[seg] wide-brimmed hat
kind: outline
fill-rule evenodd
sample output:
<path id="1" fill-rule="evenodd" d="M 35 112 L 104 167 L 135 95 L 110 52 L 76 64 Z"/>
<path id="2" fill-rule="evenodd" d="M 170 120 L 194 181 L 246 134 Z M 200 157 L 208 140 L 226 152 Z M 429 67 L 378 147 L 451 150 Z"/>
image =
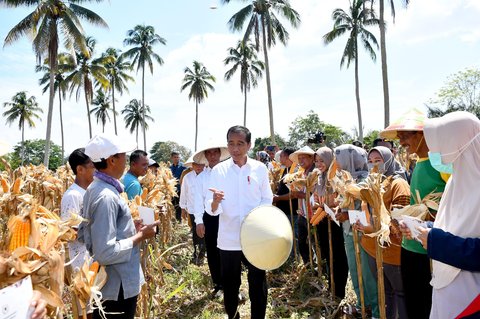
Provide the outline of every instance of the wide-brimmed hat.
<path id="1" fill-rule="evenodd" d="M 196 152 L 193 156 L 193 160 L 197 163 L 208 165 L 208 162 L 205 156 L 205 151 L 212 149 L 220 149 L 221 152 L 220 161 L 223 161 L 231 157 L 228 151 L 227 147 L 219 143 L 209 142 L 208 142 L 206 146 L 200 150 Z"/>
<path id="2" fill-rule="evenodd" d="M 303 154 L 305 154 L 313 156 L 315 153 L 309 146 L 305 146 L 301 148 L 293 153 L 289 155 L 289 159 L 293 162 L 297 164 L 299 163 L 298 159 L 298 155 Z"/>
<path id="3" fill-rule="evenodd" d="M 10 145 L 6 142 L 2 140 L 0 140 L 0 156 L 2 156 L 8 153 L 10 149 Z"/>
<path id="4" fill-rule="evenodd" d="M 256 267 L 263 270 L 272 270 L 280 267 L 288 258 L 291 252 L 293 244 L 293 235 L 290 222 L 284 212 L 274 206 L 266 205 L 255 208 L 247 215 L 242 223 L 240 233 L 240 239 L 242 251 L 249 262 Z"/>
<path id="5" fill-rule="evenodd" d="M 414 107 L 404 114 L 399 118 L 390 124 L 389 126 L 379 133 L 379 136 L 386 139 L 398 139 L 398 131 L 423 131 L 424 123 L 427 118 L 424 113 Z"/>
<path id="6" fill-rule="evenodd" d="M 101 162 L 102 159 L 106 159 L 111 156 L 116 154 L 130 152 L 136 149 L 136 143 L 122 139 L 115 135 L 110 135 L 102 133 L 93 137 L 88 143 L 85 147 L 85 154 L 94 162 Z"/>

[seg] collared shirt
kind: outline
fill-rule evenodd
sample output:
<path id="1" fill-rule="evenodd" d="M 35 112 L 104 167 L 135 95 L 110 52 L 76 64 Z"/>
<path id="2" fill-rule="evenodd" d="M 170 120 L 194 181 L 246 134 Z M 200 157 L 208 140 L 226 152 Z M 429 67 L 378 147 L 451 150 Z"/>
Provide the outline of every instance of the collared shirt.
<path id="1" fill-rule="evenodd" d="M 129 172 L 127 172 L 122 179 L 122 182 L 125 188 L 124 190 L 127 194 L 129 200 L 131 200 L 135 198 L 135 196 L 143 194 L 142 193 L 142 188 L 139 181 L 137 177 Z"/>
<path id="2" fill-rule="evenodd" d="M 178 181 L 177 186 L 177 193 L 181 192 L 180 191 L 180 182 L 179 184 L 180 178 L 182 173 L 187 167 L 184 166 L 181 162 L 177 165 L 172 164 L 170 167 L 172 174 L 177 180 Z"/>
<path id="3" fill-rule="evenodd" d="M 129 208 L 115 187 L 104 181 L 96 178 L 88 188 L 84 197 L 82 216 L 89 221 L 81 224 L 78 233 L 79 240 L 84 242 L 93 259 L 105 266 L 108 280 L 101 290 L 104 300 L 117 300 L 121 285 L 122 285 L 125 299 L 133 297 L 139 294 L 142 286 L 145 281 L 140 264 L 140 245 L 134 245 L 130 237 L 137 234 Z"/>
<path id="4" fill-rule="evenodd" d="M 185 175 L 182 182 L 181 187 L 181 191 L 180 195 L 179 204 L 182 209 L 186 209 L 189 214 L 194 214 L 195 206 L 195 194 L 197 191 L 197 180 L 202 173 L 198 174 L 194 170 Z"/>
<path id="5" fill-rule="evenodd" d="M 213 167 L 210 178 L 209 188 L 214 188 L 224 192 L 224 198 L 215 212 L 211 212 L 211 206 L 213 199 L 213 193 L 209 192 L 206 197 L 205 202 L 205 206 L 207 213 L 214 215 L 219 215 L 218 248 L 224 250 L 237 251 L 241 250 L 240 239 L 240 229 L 243 221 L 247 214 L 253 209 L 262 205 L 271 205 L 273 197 L 269 182 L 268 171 L 265 165 L 258 161 L 248 158 L 246 164 L 239 168 L 231 158 Z"/>
<path id="6" fill-rule="evenodd" d="M 72 213 L 79 215 L 81 214 L 81 210 L 83 206 L 83 198 L 86 190 L 81 187 L 77 184 L 73 183 L 62 196 L 61 205 L 61 214 L 60 216 L 62 220 L 68 220 Z M 79 242 L 77 239 L 73 241 L 68 243 L 69 253 L 69 257 L 72 262 L 72 269 L 81 268 L 85 261 L 85 259 L 89 257 L 89 255 L 84 244 Z"/>
<path id="7" fill-rule="evenodd" d="M 197 186 L 196 191 L 194 195 L 195 197 L 195 204 L 193 213 L 195 217 L 195 222 L 198 226 L 198 224 L 203 224 L 203 213 L 208 210 L 205 207 L 205 199 L 210 191 L 208 190 L 209 186 L 212 169 L 208 165 L 203 171 L 197 178 Z"/>

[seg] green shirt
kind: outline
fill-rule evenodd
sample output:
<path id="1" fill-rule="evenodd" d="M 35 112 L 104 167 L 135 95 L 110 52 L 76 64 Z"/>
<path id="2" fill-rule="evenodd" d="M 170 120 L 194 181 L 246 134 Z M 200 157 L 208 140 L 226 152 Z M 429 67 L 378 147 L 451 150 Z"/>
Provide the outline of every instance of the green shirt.
<path id="1" fill-rule="evenodd" d="M 420 193 L 420 199 L 431 193 L 443 192 L 446 184 L 447 176 L 440 173 L 431 166 L 430 162 L 427 157 L 426 159 L 419 159 L 412 174 L 410 185 L 411 196 L 410 203 L 411 205 L 416 204 L 415 200 L 417 191 Z M 402 247 L 410 251 L 423 254 L 427 254 L 427 251 L 423 247 L 420 242 L 403 238 L 402 243 Z"/>

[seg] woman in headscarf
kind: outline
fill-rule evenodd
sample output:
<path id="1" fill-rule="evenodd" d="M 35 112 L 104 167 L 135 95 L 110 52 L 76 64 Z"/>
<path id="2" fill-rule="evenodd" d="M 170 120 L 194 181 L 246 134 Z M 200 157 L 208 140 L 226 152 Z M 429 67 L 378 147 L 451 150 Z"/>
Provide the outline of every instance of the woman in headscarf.
<path id="1" fill-rule="evenodd" d="M 440 118 L 430 119 L 425 122 L 424 133 L 430 152 L 429 156 L 432 166 L 437 169 L 452 174 L 445 188 L 432 230 L 428 235 L 427 253 L 433 258 L 432 265 L 433 272 L 431 283 L 433 287 L 432 304 L 430 318 L 440 319 L 445 318 L 460 318 L 463 311 L 478 296 L 480 289 L 480 271 L 469 271 L 447 263 L 448 259 L 443 258 L 435 259 L 443 255 L 440 250 L 448 251 L 450 245 L 455 245 L 455 240 L 447 241 L 441 239 L 445 232 L 455 236 L 475 238 L 480 238 L 480 216 L 478 212 L 480 205 L 480 197 L 478 193 L 478 185 L 480 178 L 480 167 L 478 163 L 480 159 L 480 120 L 470 113 L 466 112 L 452 112 Z M 468 267 L 468 260 L 460 257 L 464 265 Z M 440 238 L 437 243 L 435 238 Z"/>
<path id="2" fill-rule="evenodd" d="M 403 319 L 408 318 L 406 310 L 400 264 L 401 246 L 401 234 L 398 228 L 393 223 L 390 229 L 391 233 L 390 236 L 391 244 L 383 249 L 383 267 L 386 302 L 386 314 L 388 319 L 398 318 Z M 382 146 L 378 146 L 371 149 L 368 154 L 368 165 L 371 170 L 376 165 L 378 172 L 387 177 L 392 176 L 393 179 L 383 195 L 383 200 L 386 208 L 390 211 L 394 208 L 400 208 L 410 204 L 410 186 L 404 178 L 404 174 L 400 175 L 396 170 L 395 160 L 393 154 L 387 147 Z M 376 249 L 377 241 L 376 237 L 371 237 L 364 235 L 361 240 L 362 248 L 367 252 L 369 265 L 373 274 L 377 279 L 376 254 Z M 374 232 L 372 216 L 367 212 L 368 226 L 364 226 L 360 223 L 356 223 L 355 227 L 366 234 Z"/>
<path id="3" fill-rule="evenodd" d="M 355 183 L 361 182 L 368 176 L 367 155 L 366 151 L 362 148 L 349 144 L 344 144 L 334 149 L 335 156 L 338 167 L 342 170 L 348 171 L 351 175 Z M 357 274 L 357 267 L 355 257 L 355 251 L 352 228 L 348 218 L 348 210 L 337 211 L 336 219 L 342 223 L 346 254 L 352 282 L 357 298 L 357 303 L 356 308 L 360 310 L 360 292 Z M 360 246 L 361 256 L 361 262 L 365 301 L 365 305 L 371 307 L 373 317 L 379 317 L 379 311 L 377 297 L 377 288 L 375 279 L 368 265 L 368 258 L 366 253 Z M 356 200 L 354 209 L 361 210 L 361 201 Z"/>
<path id="4" fill-rule="evenodd" d="M 348 265 L 343 241 L 342 228 L 333 223 L 331 224 L 333 264 L 333 272 L 335 287 L 335 295 L 342 300 L 345 296 L 345 287 L 348 276 Z M 323 203 L 335 210 L 335 195 L 332 189 L 328 184 L 327 175 L 329 167 L 334 158 L 333 151 L 327 147 L 320 147 L 315 153 L 315 167 L 321 171 L 315 193 L 315 208 L 319 207 L 323 208 Z M 330 264 L 330 254 L 328 228 L 328 221 L 325 217 L 317 226 L 317 231 L 319 238 L 321 253 L 327 262 L 327 268 Z"/>

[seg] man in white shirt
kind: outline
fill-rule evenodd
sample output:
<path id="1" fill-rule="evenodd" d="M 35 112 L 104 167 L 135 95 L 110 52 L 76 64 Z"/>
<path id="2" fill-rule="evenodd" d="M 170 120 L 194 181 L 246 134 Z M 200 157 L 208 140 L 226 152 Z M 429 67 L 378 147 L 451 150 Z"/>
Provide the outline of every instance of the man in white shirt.
<path id="1" fill-rule="evenodd" d="M 213 289 L 212 296 L 216 297 L 220 290 L 224 290 L 221 279 L 219 250 L 217 246 L 217 241 L 219 222 L 219 215 L 213 216 L 207 213 L 204 205 L 205 199 L 210 192 L 208 189 L 212 170 L 216 165 L 230 157 L 227 147 L 216 144 L 210 143 L 210 145 L 196 153 L 193 157 L 194 162 L 203 163 L 207 165 L 203 172 L 197 179 L 198 185 L 195 195 L 195 219 L 197 235 L 205 238 L 205 242 L 207 255 L 207 260 L 214 288 Z"/>
<path id="2" fill-rule="evenodd" d="M 229 319 L 240 318 L 238 311 L 238 294 L 241 282 L 241 268 L 242 263 L 248 268 L 249 295 L 251 302 L 251 319 L 265 318 L 268 289 L 264 270 L 260 270 L 248 262 L 241 249 L 240 240 L 240 228 L 245 217 L 253 209 L 262 205 L 271 205 L 273 196 L 269 183 L 268 171 L 265 165 L 258 161 L 248 158 L 247 154 L 251 146 L 251 132 L 244 126 L 234 126 L 229 129 L 227 133 L 228 150 L 232 158 L 215 166 L 212 171 L 210 181 L 211 194 L 206 198 L 207 213 L 219 216 L 218 246 L 220 253 L 222 279 L 224 290 L 224 306 Z"/>
<path id="3" fill-rule="evenodd" d="M 194 251 L 192 261 L 195 265 L 201 265 L 205 254 L 205 245 L 203 237 L 198 237 L 196 230 L 196 223 L 194 215 L 195 207 L 195 194 L 198 192 L 197 187 L 197 180 L 204 169 L 204 164 L 192 162 L 192 170 L 184 176 L 181 185 L 179 204 L 182 210 L 182 214 L 186 216 L 187 212 L 190 219 Z"/>
<path id="4" fill-rule="evenodd" d="M 92 182 L 95 169 L 93 162 L 90 159 L 84 152 L 84 147 L 73 151 L 69 156 L 68 161 L 75 176 L 75 181 L 67 190 L 64 194 L 61 201 L 61 217 L 63 221 L 69 219 L 72 213 L 79 215 L 83 205 L 83 198 L 87 188 Z M 76 240 L 68 243 L 69 255 L 70 260 L 73 260 L 71 266 L 73 270 L 80 269 L 84 265 L 85 260 L 89 258 L 89 254 L 84 244 Z M 80 304 L 78 303 L 79 314 L 81 314 Z M 91 312 L 91 308 L 88 308 L 87 312 Z M 90 319 L 92 314 L 87 314 Z"/>

